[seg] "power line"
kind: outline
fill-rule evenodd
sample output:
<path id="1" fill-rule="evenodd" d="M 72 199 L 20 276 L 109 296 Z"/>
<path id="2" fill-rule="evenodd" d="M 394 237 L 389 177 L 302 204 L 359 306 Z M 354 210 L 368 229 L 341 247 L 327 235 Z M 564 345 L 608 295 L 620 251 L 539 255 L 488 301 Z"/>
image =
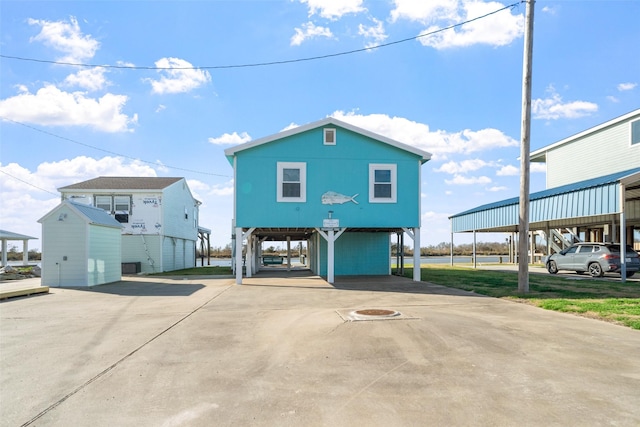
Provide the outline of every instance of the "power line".
<path id="1" fill-rule="evenodd" d="M 231 178 L 230 175 L 217 174 L 190 169 L 167 165 L 162 163 L 155 162 L 137 158 L 123 154 L 97 147 L 59 135 L 34 127 L 24 123 L 20 122 L 1 116 L 0 119 L 4 120 L 23 126 L 27 128 L 47 135 L 83 146 L 109 154 L 125 158 L 130 160 L 137 161 L 148 164 L 187 172 L 212 176 Z"/>
<path id="2" fill-rule="evenodd" d="M 16 180 L 35 188 L 50 194 L 57 196 L 59 196 L 59 194 L 51 192 L 51 191 L 44 189 L 24 180 L 6 172 L 0 168 L 0 172 Z"/>
<path id="3" fill-rule="evenodd" d="M 319 60 L 348 55 L 386 47 L 419 39 L 424 37 L 428 37 L 447 30 L 453 29 L 478 20 L 483 19 L 507 9 L 512 9 L 520 3 L 526 3 L 528 0 L 522 0 L 478 17 L 425 33 L 403 39 L 368 47 L 340 52 L 316 56 L 286 60 L 253 63 L 225 65 L 178 67 L 139 66 L 131 65 L 108 65 L 64 62 L 23 57 L 0 54 L 1 58 L 42 63 L 83 67 L 96 68 L 129 69 L 134 70 L 195 70 L 244 68 L 270 66 Z"/>

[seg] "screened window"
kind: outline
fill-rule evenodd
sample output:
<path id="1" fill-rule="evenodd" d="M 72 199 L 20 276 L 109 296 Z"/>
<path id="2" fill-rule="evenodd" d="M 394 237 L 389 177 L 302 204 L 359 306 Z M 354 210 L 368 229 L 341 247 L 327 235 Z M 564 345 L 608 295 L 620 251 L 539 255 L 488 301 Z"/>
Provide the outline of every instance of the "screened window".
<path id="1" fill-rule="evenodd" d="M 396 203 L 397 199 L 396 164 L 371 164 L 369 167 L 369 201 L 373 203 Z"/>
<path id="2" fill-rule="evenodd" d="M 277 202 L 306 202 L 306 163 L 290 162 L 280 162 L 277 164 L 278 174 Z"/>
<path id="3" fill-rule="evenodd" d="M 327 145 L 336 145 L 336 129 L 330 128 L 325 128 L 324 131 L 324 144 Z"/>
<path id="4" fill-rule="evenodd" d="M 111 206 L 112 197 L 110 196 L 95 196 L 95 206 L 106 211 L 109 213 L 113 212 L 112 211 L 112 204 Z"/>
<path id="5" fill-rule="evenodd" d="M 640 120 L 636 120 L 636 121 L 631 122 L 631 145 L 638 144 L 640 144 Z"/>

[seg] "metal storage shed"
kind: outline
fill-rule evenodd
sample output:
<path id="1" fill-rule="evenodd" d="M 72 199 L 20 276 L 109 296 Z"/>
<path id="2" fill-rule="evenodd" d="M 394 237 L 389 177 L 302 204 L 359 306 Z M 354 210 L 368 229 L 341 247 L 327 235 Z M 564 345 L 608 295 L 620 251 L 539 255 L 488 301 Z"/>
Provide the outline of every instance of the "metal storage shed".
<path id="1" fill-rule="evenodd" d="M 69 201 L 64 201 L 39 220 L 42 225 L 42 285 L 52 287 L 83 287 L 103 284 L 121 280 L 121 224 L 102 209 Z"/>

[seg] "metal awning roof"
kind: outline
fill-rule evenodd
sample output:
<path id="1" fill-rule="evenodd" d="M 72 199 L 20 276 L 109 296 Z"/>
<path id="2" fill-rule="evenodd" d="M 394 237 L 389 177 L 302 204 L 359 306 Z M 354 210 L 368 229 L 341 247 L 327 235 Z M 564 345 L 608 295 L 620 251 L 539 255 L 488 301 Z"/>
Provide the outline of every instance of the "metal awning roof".
<path id="1" fill-rule="evenodd" d="M 625 184 L 625 202 L 640 201 L 640 167 L 633 169 L 562 186 L 530 194 L 530 223 L 532 228 L 538 223 L 543 223 L 547 226 L 553 226 L 569 219 L 573 220 L 573 225 L 585 223 L 584 218 L 591 218 L 591 222 L 607 221 L 602 217 L 620 212 L 619 193 L 619 187 L 621 182 Z M 519 205 L 519 197 L 514 197 L 474 208 L 451 216 L 452 232 L 479 231 L 516 231 L 518 225 Z"/>

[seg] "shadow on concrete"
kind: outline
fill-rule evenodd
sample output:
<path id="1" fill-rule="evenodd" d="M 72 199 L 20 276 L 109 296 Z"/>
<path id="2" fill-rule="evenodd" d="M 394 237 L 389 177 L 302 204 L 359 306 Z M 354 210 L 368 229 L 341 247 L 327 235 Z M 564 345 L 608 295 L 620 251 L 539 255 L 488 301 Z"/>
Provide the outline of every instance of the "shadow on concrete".
<path id="1" fill-rule="evenodd" d="M 153 282 L 122 281 L 96 286 L 89 288 L 72 288 L 75 290 L 100 293 L 112 294 L 126 296 L 166 296 L 170 297 L 181 296 L 190 296 L 206 286 L 202 284 L 185 283 L 180 284 Z"/>
<path id="2" fill-rule="evenodd" d="M 336 276 L 334 283 L 332 285 L 335 289 L 344 290 L 362 291 L 383 292 L 391 292 L 421 294 L 448 295 L 452 296 L 481 297 L 486 298 L 487 296 L 464 290 L 453 288 L 422 281 L 417 283 L 411 279 L 400 276 Z"/>

